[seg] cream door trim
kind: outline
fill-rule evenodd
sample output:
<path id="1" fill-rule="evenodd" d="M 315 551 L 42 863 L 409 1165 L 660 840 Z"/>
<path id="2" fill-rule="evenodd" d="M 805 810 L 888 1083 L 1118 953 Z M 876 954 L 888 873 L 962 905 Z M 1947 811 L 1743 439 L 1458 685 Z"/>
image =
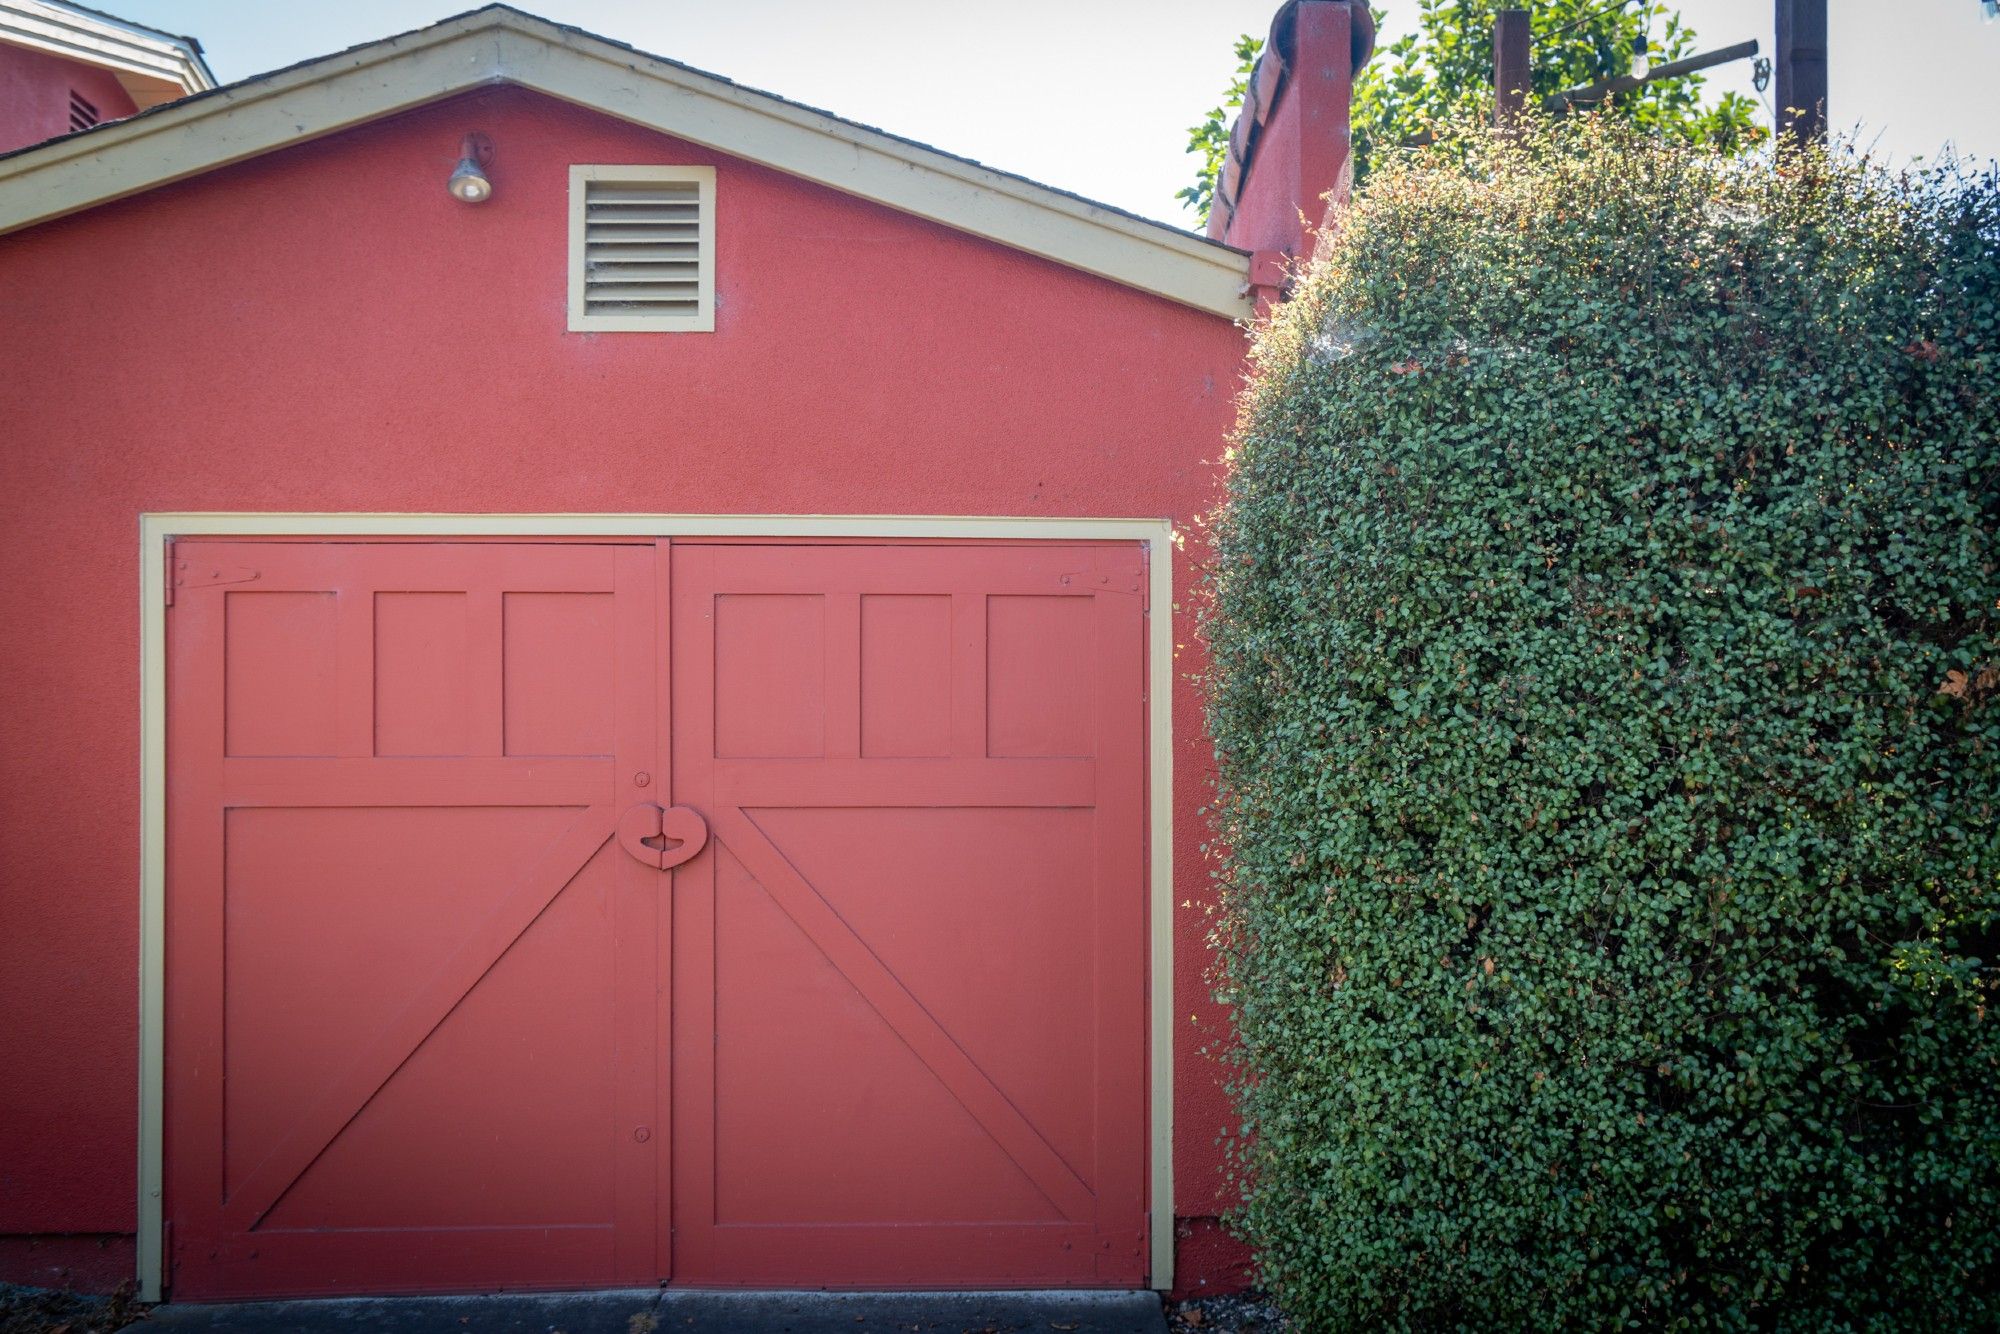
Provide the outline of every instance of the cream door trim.
<path id="1" fill-rule="evenodd" d="M 287 513 L 142 514 L 140 526 L 141 689 L 140 1064 L 138 1277 L 143 1301 L 158 1301 L 163 1277 L 164 972 L 166 763 L 166 602 L 168 542 L 180 536 L 637 537 L 764 537 L 921 538 L 1144 542 L 1148 558 L 1147 676 L 1148 706 L 1149 1097 L 1150 1285 L 1163 1291 L 1173 1284 L 1173 718 L 1173 527 L 1164 519 L 905 516 Z"/>

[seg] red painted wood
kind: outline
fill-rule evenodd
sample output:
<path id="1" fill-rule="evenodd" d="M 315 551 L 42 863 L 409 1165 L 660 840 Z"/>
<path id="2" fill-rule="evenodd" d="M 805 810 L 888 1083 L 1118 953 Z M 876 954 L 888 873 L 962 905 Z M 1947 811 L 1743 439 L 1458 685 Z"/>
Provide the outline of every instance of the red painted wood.
<path id="1" fill-rule="evenodd" d="M 604 855 L 620 864 L 613 920 L 615 1106 L 612 1125 L 617 1167 L 614 1177 L 613 1280 L 620 1285 L 645 1285 L 657 1277 L 660 1240 L 658 1184 L 669 1141 L 660 1132 L 664 1097 L 657 1073 L 663 1032 L 656 1006 L 663 982 L 657 936 L 661 920 L 669 916 L 661 900 L 665 876 L 619 851 L 607 849 Z M 653 772 L 664 764 L 660 684 L 667 674 L 667 661 L 655 628 L 665 615 L 663 598 L 668 572 L 663 551 L 635 545 L 616 549 L 614 565 L 615 612 L 612 668 L 616 801 L 633 804 L 659 791 Z"/>
<path id="2" fill-rule="evenodd" d="M 1136 547 L 680 545 L 616 546 L 212 543 L 202 557 L 255 577 L 186 588 L 170 616 L 168 1176 L 172 1296 L 185 1298 L 654 1283 L 848 1286 L 1133 1285 L 1146 1278 L 1144 569 Z"/>
<path id="3" fill-rule="evenodd" d="M 708 833 L 706 823 L 699 813 L 688 807 L 661 808 L 648 802 L 627 808 L 619 818 L 616 831 L 621 846 L 640 863 L 651 869 L 670 870 L 698 855 L 705 846 Z"/>
<path id="4" fill-rule="evenodd" d="M 167 1143 L 171 1289 L 176 1298 L 651 1282 L 656 1273 L 657 873 L 612 845 L 617 812 L 642 794 L 634 775 L 657 768 L 655 552 L 646 547 L 212 544 L 203 559 L 256 570 L 253 581 L 183 589 L 170 615 Z M 421 742 L 424 758 L 374 754 L 385 738 Z"/>
<path id="5" fill-rule="evenodd" d="M 1133 1285 L 1145 1279 L 1145 995 L 1143 565 L 1134 548 L 676 545 L 674 576 L 676 798 L 709 813 L 711 851 L 684 868 L 675 888 L 675 1279 L 695 1284 L 872 1286 Z"/>

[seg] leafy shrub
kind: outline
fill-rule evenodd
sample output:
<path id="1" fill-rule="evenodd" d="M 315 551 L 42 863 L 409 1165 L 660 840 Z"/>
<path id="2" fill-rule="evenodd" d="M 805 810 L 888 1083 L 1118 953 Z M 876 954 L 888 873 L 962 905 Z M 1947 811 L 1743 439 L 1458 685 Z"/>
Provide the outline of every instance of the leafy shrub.
<path id="1" fill-rule="evenodd" d="M 1219 774 L 1220 983 L 1237 1025 L 1239 1225 L 1281 1301 L 1307 1327 L 1967 1328 L 2000 1324 L 2000 1026 L 1994 1018 L 2000 865 L 2000 183 L 1943 169 L 1898 177 L 1839 154 L 1737 164 L 1591 119 L 1385 162 L 1292 302 L 1261 337 L 1216 532 L 1205 624 Z"/>

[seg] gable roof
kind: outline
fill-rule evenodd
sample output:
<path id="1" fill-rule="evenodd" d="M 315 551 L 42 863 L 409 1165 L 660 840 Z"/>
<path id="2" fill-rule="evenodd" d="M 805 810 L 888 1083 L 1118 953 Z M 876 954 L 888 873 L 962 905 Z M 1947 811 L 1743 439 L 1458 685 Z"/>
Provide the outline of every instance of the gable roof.
<path id="1" fill-rule="evenodd" d="M 140 110 L 217 86 L 197 41 L 136 24 L 63 0 L 0 0 L 0 43 L 36 50 L 110 71 Z"/>
<path id="2" fill-rule="evenodd" d="M 417 30 L 223 87 L 96 128 L 0 156 L 0 235 L 484 86 L 517 85 L 861 197 L 1228 318 L 1248 317 L 1245 253 L 1161 224 L 583 32 L 496 4 Z"/>

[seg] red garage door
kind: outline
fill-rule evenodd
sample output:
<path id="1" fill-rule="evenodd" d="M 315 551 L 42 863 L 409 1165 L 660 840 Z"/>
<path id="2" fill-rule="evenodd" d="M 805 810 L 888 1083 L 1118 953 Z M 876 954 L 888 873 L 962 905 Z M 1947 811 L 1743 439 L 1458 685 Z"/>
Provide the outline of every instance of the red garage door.
<path id="1" fill-rule="evenodd" d="M 166 1278 L 175 1297 L 641 1284 L 924 1286 L 1133 1285 L 1145 1281 L 1144 573 L 1132 546 L 183 542 L 170 623 Z"/>

